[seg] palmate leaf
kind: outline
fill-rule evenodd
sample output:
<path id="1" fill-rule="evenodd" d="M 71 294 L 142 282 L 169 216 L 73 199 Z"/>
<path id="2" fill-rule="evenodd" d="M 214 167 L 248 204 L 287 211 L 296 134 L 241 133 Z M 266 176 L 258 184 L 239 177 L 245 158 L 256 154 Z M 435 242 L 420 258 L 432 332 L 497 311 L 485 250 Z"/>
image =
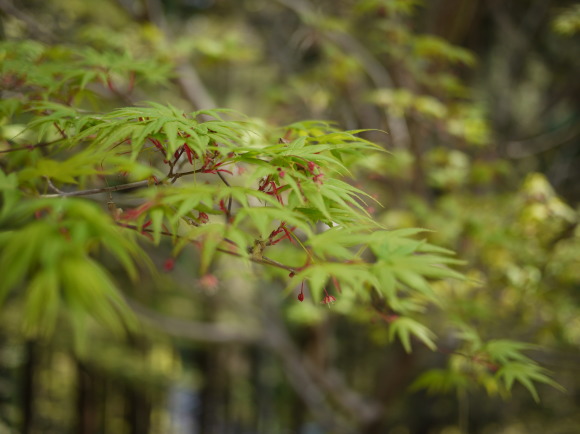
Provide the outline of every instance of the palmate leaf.
<path id="1" fill-rule="evenodd" d="M 209 121 L 201 123 L 193 117 L 171 106 L 166 106 L 149 101 L 145 107 L 134 107 L 117 109 L 103 116 L 95 116 L 91 118 L 93 125 L 74 137 L 77 141 L 84 141 L 94 136 L 91 140 L 91 146 L 105 148 L 117 147 L 123 143 L 130 149 L 132 159 L 136 158 L 143 149 L 147 138 L 154 137 L 166 146 L 165 151 L 166 156 L 172 155 L 181 145 L 186 144 L 199 155 L 204 155 L 209 148 L 210 142 L 220 142 L 220 147 L 211 148 L 222 150 L 226 154 L 235 148 L 242 132 L 248 128 L 244 123 L 229 121 Z M 194 112 L 192 116 L 198 116 L 199 112 Z"/>
<path id="2" fill-rule="evenodd" d="M 330 283 L 339 282 L 341 288 L 334 288 L 339 291 L 348 290 L 358 294 L 362 299 L 366 297 L 368 287 L 372 287 L 379 284 L 379 283 L 371 271 L 369 264 L 361 263 L 325 262 L 321 262 L 310 265 L 298 273 L 294 277 L 295 281 L 308 281 L 310 290 L 314 300 L 322 300 L 323 291 Z"/>
<path id="3" fill-rule="evenodd" d="M 38 138 L 39 142 L 49 136 L 49 132 L 54 135 L 57 131 L 54 125 L 58 125 L 62 131 L 69 132 L 71 127 L 81 128 L 83 124 L 83 119 L 86 123 L 86 119 L 76 108 L 66 105 L 50 101 L 39 101 L 34 101 L 29 104 L 28 112 L 41 113 L 44 115 L 36 117 L 30 121 L 27 125 L 29 129 L 37 131 Z"/>
<path id="4" fill-rule="evenodd" d="M 521 383 L 530 393 L 536 402 L 540 400 L 534 383 L 542 383 L 547 384 L 559 390 L 564 391 L 564 388 L 548 376 L 549 371 L 539 365 L 529 357 L 521 352 L 524 351 L 538 348 L 536 345 L 504 339 L 498 340 L 491 340 L 483 345 L 480 351 L 488 357 L 494 362 L 498 363 L 500 367 L 495 376 L 498 380 L 502 381 L 509 391 L 515 382 Z"/>
<path id="5" fill-rule="evenodd" d="M 60 274 L 56 268 L 44 268 L 33 277 L 28 286 L 24 310 L 24 319 L 27 332 L 32 335 L 39 334 L 51 335 L 55 328 L 61 303 Z"/>
<path id="6" fill-rule="evenodd" d="M 399 300 L 399 285 L 392 270 L 388 267 L 385 267 L 382 262 L 378 261 L 373 265 L 372 270 L 380 283 L 375 288 L 378 293 L 385 297 L 386 300 L 389 305 L 395 312 L 406 313 Z"/>
<path id="7" fill-rule="evenodd" d="M 45 158 L 38 159 L 33 166 L 24 168 L 17 173 L 19 179 L 22 184 L 35 183 L 40 178 L 48 178 L 55 181 L 63 183 L 74 184 L 78 184 L 78 178 L 87 175 L 95 175 L 102 174 L 102 170 L 95 162 L 102 161 L 106 158 L 106 154 L 96 152 L 88 150 L 79 152 L 67 159 L 62 161 Z"/>
<path id="8" fill-rule="evenodd" d="M 411 270 L 394 266 L 395 267 L 390 267 L 396 279 L 408 287 L 422 294 L 427 297 L 433 302 L 437 302 L 438 298 L 432 288 L 428 282 L 422 275 L 415 272 Z"/>
<path id="9" fill-rule="evenodd" d="M 496 378 L 502 381 L 509 391 L 515 382 L 522 384 L 530 393 L 535 401 L 539 402 L 540 400 L 535 383 L 541 383 L 549 385 L 561 391 L 566 391 L 563 387 L 547 375 L 549 371 L 533 362 L 528 363 L 516 361 L 504 364 L 496 373 Z"/>
<path id="10" fill-rule="evenodd" d="M 21 197 L 21 193 L 18 189 L 18 179 L 16 173 L 5 174 L 0 168 L 0 193 L 1 197 L 0 206 L 0 228 L 2 228 L 5 223 L 6 219 L 11 213 L 13 209 Z"/>
<path id="11" fill-rule="evenodd" d="M 434 341 L 435 337 L 434 333 L 424 325 L 408 317 L 399 317 L 392 322 L 389 327 L 389 336 L 391 340 L 397 337 L 400 341 L 407 353 L 410 353 L 412 349 L 411 342 L 412 336 L 419 340 L 430 349 L 435 351 L 436 345 Z"/>
<path id="12" fill-rule="evenodd" d="M 62 282 L 62 296 L 65 303 L 74 310 L 81 310 L 88 318 L 87 311 L 92 316 L 106 325 L 109 329 L 119 332 L 123 332 L 123 324 L 130 325 L 134 320 L 131 310 L 126 305 L 111 277 L 102 266 L 89 257 L 79 255 L 63 258 L 58 265 L 60 278 Z"/>
<path id="13" fill-rule="evenodd" d="M 24 76 L 27 89 L 23 96 L 31 101 L 58 99 L 67 100 L 74 94 L 76 103 L 84 96 L 91 93 L 86 88 L 89 83 L 107 84 L 110 88 L 114 86 L 112 79 L 122 77 L 126 80 L 155 82 L 160 83 L 166 82 L 172 75 L 170 62 L 158 60 L 149 57 L 146 61 L 136 58 L 127 50 L 109 50 L 101 52 L 89 47 L 76 47 L 69 45 L 47 46 L 29 41 L 1 41 L 0 46 L 3 60 L 1 72 Z"/>
<path id="14" fill-rule="evenodd" d="M 466 388 L 470 385 L 468 378 L 460 373 L 455 371 L 440 369 L 432 369 L 422 374 L 414 381 L 410 387 L 410 390 L 418 390 L 425 389 L 431 393 L 446 393 L 457 389 Z"/>
<path id="15" fill-rule="evenodd" d="M 503 364 L 515 361 L 527 363 L 532 362 L 530 358 L 522 353 L 522 351 L 537 349 L 538 346 L 527 343 L 514 341 L 505 339 L 499 340 L 490 340 L 484 345 L 481 351 L 485 352 L 492 360 L 498 363 Z"/>
<path id="16" fill-rule="evenodd" d="M 399 256 L 407 256 L 419 251 L 425 242 L 411 237 L 419 233 L 427 231 L 426 229 L 418 228 L 408 228 L 389 231 L 380 231 L 376 232 L 374 239 L 370 246 L 374 254 L 381 259 L 388 259 Z"/>
<path id="17" fill-rule="evenodd" d="M 447 250 L 434 248 L 424 241 L 416 240 L 409 236 L 421 232 L 421 229 L 412 228 L 392 231 L 374 231 L 368 242 L 372 251 L 378 257 L 373 270 L 380 283 L 375 289 L 385 297 L 391 308 L 400 313 L 406 313 L 407 307 L 412 306 L 415 311 L 420 304 L 425 305 L 427 301 L 438 304 L 441 300 L 439 295 L 433 291 L 429 279 L 443 279 L 450 278 L 462 280 L 466 278 L 462 274 L 450 268 L 449 265 L 458 265 L 463 262 L 448 256 L 452 253 Z"/>
<path id="18" fill-rule="evenodd" d="M 18 97 L 4 97 L 0 102 L 0 115 L 5 118 L 10 119 L 17 113 L 21 111 L 23 107 L 23 102 L 22 98 Z"/>
<path id="19" fill-rule="evenodd" d="M 357 134 L 371 130 L 364 129 L 344 131 L 334 126 L 329 122 L 315 120 L 297 122 L 289 125 L 284 128 L 294 131 L 300 136 L 307 137 L 309 142 L 322 144 L 327 143 L 348 147 L 352 150 L 356 151 L 359 146 L 384 152 L 384 148 L 376 144 L 358 137 Z"/>
<path id="20" fill-rule="evenodd" d="M 0 283 L 0 302 L 16 289 L 25 288 L 24 324 L 29 331 L 48 332 L 53 329 L 60 313 L 73 309 L 78 317 L 94 318 L 118 331 L 123 329 L 122 324 L 128 324 L 131 314 L 117 288 L 101 264 L 97 263 L 90 255 L 105 251 L 117 259 L 132 279 L 138 279 L 136 263 L 152 266 L 150 261 L 135 242 L 130 238 L 96 205 L 80 199 L 67 198 L 63 199 L 28 199 L 20 201 L 11 211 L 7 218 L 19 216 L 19 224 L 10 230 L 0 231 L 0 266 L 4 273 Z"/>
<path id="21" fill-rule="evenodd" d="M 346 188 L 342 184 L 334 182 L 336 180 L 329 179 L 320 186 L 320 192 L 325 199 L 331 201 L 333 207 L 338 207 L 348 211 L 353 210 L 353 218 L 355 213 L 360 220 L 365 220 L 369 223 L 374 223 L 374 220 L 370 216 L 366 208 L 363 206 L 364 202 L 360 197 L 364 194 L 354 187 L 350 189 Z M 376 224 L 377 228 L 379 226 L 377 222 Z"/>
<path id="22" fill-rule="evenodd" d="M 288 212 L 287 210 L 271 207 L 252 207 L 239 210 L 236 216 L 234 223 L 239 225 L 242 221 L 249 221 L 253 227 L 257 232 L 259 239 L 266 239 L 271 231 L 277 227 L 280 222 L 285 221 L 288 225 L 297 227 L 308 235 L 312 234 L 312 228 L 308 220 L 304 216 L 297 212 Z"/>
<path id="23" fill-rule="evenodd" d="M 38 252 L 44 242 L 53 240 L 47 236 L 47 231 L 51 227 L 43 222 L 35 222 L 18 231 L 13 230 L 0 232 L 0 269 L 5 270 L 3 278 L 0 281 L 0 303 L 5 299 L 8 293 L 20 285 L 34 268 L 39 266 Z"/>
<path id="24" fill-rule="evenodd" d="M 330 228 L 309 238 L 305 244 L 311 247 L 314 252 L 319 256 L 325 258 L 329 258 L 333 257 L 342 260 L 350 260 L 356 257 L 352 248 L 368 244 L 371 240 L 373 236 L 373 226 L 356 226 L 348 227 L 338 226 Z"/>

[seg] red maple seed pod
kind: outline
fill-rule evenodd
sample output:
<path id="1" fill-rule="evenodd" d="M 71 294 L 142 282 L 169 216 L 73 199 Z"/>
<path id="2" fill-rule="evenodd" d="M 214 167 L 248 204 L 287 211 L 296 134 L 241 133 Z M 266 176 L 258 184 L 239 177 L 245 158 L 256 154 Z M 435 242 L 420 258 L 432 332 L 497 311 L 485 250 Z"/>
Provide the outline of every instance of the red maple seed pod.
<path id="1" fill-rule="evenodd" d="M 164 270 L 165 272 L 169 272 L 173 270 L 175 263 L 175 259 L 173 258 L 169 258 L 165 261 L 164 266 Z"/>
<path id="2" fill-rule="evenodd" d="M 304 299 L 304 281 L 302 281 L 299 296 L 298 294 L 298 299 L 301 303 Z"/>

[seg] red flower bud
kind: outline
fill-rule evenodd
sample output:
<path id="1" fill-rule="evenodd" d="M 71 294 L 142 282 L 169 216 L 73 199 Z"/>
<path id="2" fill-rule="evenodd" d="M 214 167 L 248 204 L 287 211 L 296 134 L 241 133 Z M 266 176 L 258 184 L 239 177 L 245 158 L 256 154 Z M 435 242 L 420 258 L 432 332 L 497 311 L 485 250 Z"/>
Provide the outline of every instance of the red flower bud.
<path id="1" fill-rule="evenodd" d="M 199 283 L 202 288 L 207 291 L 213 292 L 217 289 L 219 285 L 219 281 L 217 277 L 212 274 L 206 274 L 199 279 Z"/>
<path id="2" fill-rule="evenodd" d="M 334 296 L 330 295 L 326 295 L 321 302 L 323 304 L 330 304 L 336 301 L 336 299 Z"/>
<path id="3" fill-rule="evenodd" d="M 210 220 L 209 219 L 208 215 L 204 212 L 200 212 L 198 217 L 198 221 L 202 224 L 206 223 Z"/>

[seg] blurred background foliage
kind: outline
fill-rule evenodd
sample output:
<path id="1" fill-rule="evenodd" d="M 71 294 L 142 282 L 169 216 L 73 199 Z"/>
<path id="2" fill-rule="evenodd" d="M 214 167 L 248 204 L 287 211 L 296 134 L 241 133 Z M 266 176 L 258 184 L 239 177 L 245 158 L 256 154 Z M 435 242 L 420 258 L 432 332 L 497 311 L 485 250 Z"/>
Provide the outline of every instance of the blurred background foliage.
<path id="1" fill-rule="evenodd" d="M 458 252 L 469 280 L 437 282 L 436 291 L 445 296 L 443 309 L 429 312 L 429 325 L 440 338 L 437 353 L 414 341 L 410 355 L 398 344 L 390 344 L 389 331 L 378 313 L 364 309 L 350 317 L 342 316 L 339 302 L 330 309 L 278 297 L 284 285 L 267 269 L 243 270 L 229 257 L 215 264 L 210 278 L 195 275 L 197 258 L 192 252 L 182 254 L 169 274 L 135 288 L 128 279 L 126 292 L 168 314 L 162 317 L 137 305 L 153 326 L 131 336 L 113 336 L 93 324 L 83 358 L 75 356 L 66 329 L 45 340 L 30 340 L 16 327 L 19 308 L 3 312 L 0 340 L 0 431 L 31 433 L 311 433 L 334 432 L 387 433 L 575 433 L 580 425 L 580 351 L 580 236 L 578 208 L 580 197 L 580 84 L 579 5 L 564 0 L 434 0 L 430 1 L 400 0 L 104 0 L 96 3 L 79 0 L 0 0 L 2 38 L 93 49 L 93 65 L 106 64 L 113 86 L 92 89 L 113 107 L 125 105 L 132 78 L 119 74 L 131 63 L 139 78 L 130 100 L 155 100 L 193 109 L 228 107 L 278 125 L 305 119 L 328 119 L 347 129 L 373 129 L 363 135 L 388 149 L 389 157 L 370 155 L 363 162 L 374 176 L 359 175 L 358 183 L 385 205 L 368 210 L 387 227 L 425 227 L 430 241 Z M 540 404 L 520 385 L 508 396 L 490 381 L 487 390 L 472 389 L 470 378 L 485 384 L 495 360 L 476 361 L 460 352 L 463 342 L 494 346 L 499 360 L 521 349 L 549 370 L 566 391 L 539 386 Z M 168 245 L 149 253 L 160 271 L 171 253 Z M 253 339 L 255 329 L 268 328 L 269 344 L 260 346 Z M 218 324 L 218 328 L 206 330 L 178 318 L 193 318 Z M 16 136 L 19 125 L 1 125 L 3 138 Z M 509 348 L 501 338 L 533 343 L 527 348 Z M 454 322 L 463 334 L 455 335 L 438 325 Z M 15 77 L 4 76 L 2 86 L 8 89 Z M 63 70 L 69 60 L 63 52 Z"/>

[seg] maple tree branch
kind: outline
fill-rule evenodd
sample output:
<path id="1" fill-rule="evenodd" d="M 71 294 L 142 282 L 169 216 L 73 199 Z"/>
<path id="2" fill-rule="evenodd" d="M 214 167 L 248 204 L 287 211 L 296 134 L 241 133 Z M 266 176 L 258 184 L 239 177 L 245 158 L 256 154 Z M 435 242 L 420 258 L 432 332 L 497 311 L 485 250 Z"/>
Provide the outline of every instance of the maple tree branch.
<path id="1" fill-rule="evenodd" d="M 67 193 L 59 189 L 52 183 L 51 179 L 47 176 L 43 177 L 45 178 L 47 182 L 50 189 L 60 195 L 66 194 Z"/>
<path id="2" fill-rule="evenodd" d="M 85 196 L 108 192 L 111 192 L 138 188 L 161 184 L 170 178 L 173 184 L 178 178 L 188 175 L 203 172 L 203 168 L 191 171 L 178 173 L 173 174 L 161 181 L 155 182 L 148 180 L 137 181 L 132 183 L 122 184 L 114 186 L 67 192 L 62 191 L 55 187 L 50 180 L 48 180 L 50 188 L 58 193 L 40 195 L 40 197 L 45 198 L 67 197 L 78 196 Z"/>
<path id="3" fill-rule="evenodd" d="M 216 250 L 231 256 L 244 257 L 248 259 L 252 262 L 264 265 L 268 265 L 294 273 L 298 273 L 298 268 L 296 267 L 289 266 L 269 258 L 262 256 L 261 258 L 249 256 L 247 257 L 239 253 L 223 248 L 217 248 Z M 153 229 L 144 228 L 140 228 L 134 225 L 118 222 L 116 225 L 129 229 L 141 232 L 153 233 Z M 167 231 L 160 231 L 160 234 L 166 236 L 175 237 L 176 235 Z M 224 238 L 223 241 L 237 247 L 237 246 L 231 239 Z M 183 238 L 185 237 L 177 236 L 177 238 Z M 193 242 L 195 240 L 189 240 Z"/>
<path id="4" fill-rule="evenodd" d="M 189 175 L 199 173 L 203 173 L 205 169 L 203 168 L 199 168 L 201 169 L 191 170 L 193 171 L 182 172 L 174 174 L 170 177 L 168 178 L 172 179 L 172 183 L 174 183 L 178 178 Z"/>
<path id="5" fill-rule="evenodd" d="M 14 152 L 18 151 L 27 150 L 31 151 L 35 149 L 35 148 L 39 148 L 52 145 L 59 141 L 63 139 L 59 139 L 51 142 L 47 142 L 34 145 L 26 145 L 18 147 L 6 149 L 4 150 L 0 150 L 0 154 Z M 13 143 L 9 140 L 6 142 L 10 145 Z"/>
<path id="6" fill-rule="evenodd" d="M 81 190 L 68 192 L 63 192 L 51 194 L 40 195 L 40 197 L 45 198 L 67 197 L 78 196 L 84 196 L 97 194 L 101 193 L 125 190 L 149 186 L 151 182 L 150 180 L 144 180 L 131 183 L 123 184 L 110 187 L 105 187 L 85 190 Z"/>

